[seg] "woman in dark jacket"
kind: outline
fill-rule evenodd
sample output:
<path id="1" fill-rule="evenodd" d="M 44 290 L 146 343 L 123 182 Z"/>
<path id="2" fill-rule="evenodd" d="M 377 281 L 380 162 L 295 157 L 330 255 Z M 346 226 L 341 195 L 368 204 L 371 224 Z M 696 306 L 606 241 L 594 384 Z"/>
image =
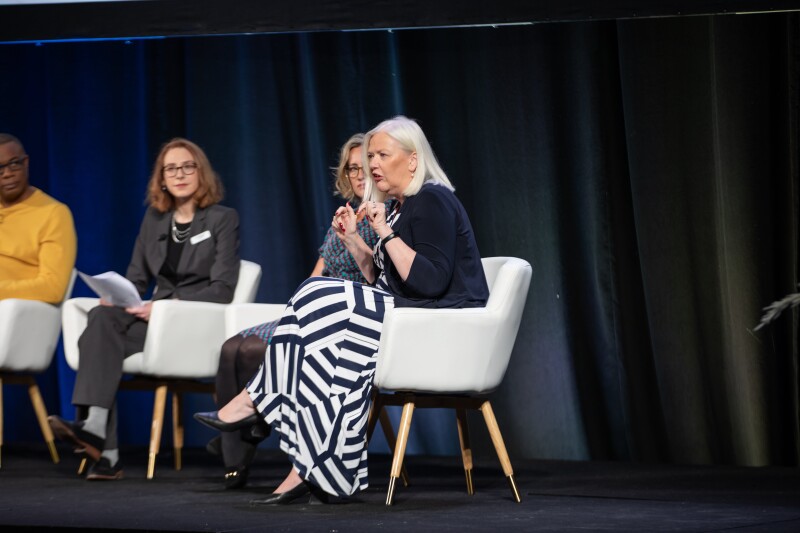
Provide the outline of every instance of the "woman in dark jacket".
<path id="1" fill-rule="evenodd" d="M 152 300 L 171 299 L 231 303 L 238 279 L 239 261 L 238 215 L 235 210 L 218 205 L 223 196 L 222 185 L 201 148 L 186 139 L 177 138 L 164 145 L 157 157 L 148 187 L 149 208 L 145 214 L 126 275 L 143 297 L 155 281 Z M 152 301 L 137 307 L 121 308 L 102 301 L 89 312 L 87 326 L 79 340 L 80 360 L 72 401 L 85 415 L 85 419 L 73 422 L 52 415 L 49 420 L 56 436 L 72 443 L 94 462 L 87 473 L 88 480 L 120 479 L 123 475 L 117 447 L 115 400 L 125 358 L 143 350 Z"/>
<path id="2" fill-rule="evenodd" d="M 308 500 L 312 488 L 333 496 L 346 497 L 367 487 L 367 452 L 366 427 L 377 354 L 385 312 L 396 306 L 453 307 L 476 307 L 485 305 L 489 293 L 472 229 L 465 212 L 418 124 L 402 116 L 383 122 L 365 136 L 366 166 L 371 185 L 359 210 L 364 212 L 381 241 L 372 249 L 356 232 L 358 215 L 349 205 L 338 209 L 331 225 L 357 262 L 368 284 L 314 277 L 303 283 L 291 298 L 267 349 L 262 367 L 244 390 L 218 412 L 195 414 L 199 421 L 226 432 L 258 423 L 262 418 L 280 434 L 280 448 L 287 453 L 294 467 L 272 495 L 253 503 L 277 504 Z M 388 211 L 378 194 L 386 194 L 395 199 Z"/>

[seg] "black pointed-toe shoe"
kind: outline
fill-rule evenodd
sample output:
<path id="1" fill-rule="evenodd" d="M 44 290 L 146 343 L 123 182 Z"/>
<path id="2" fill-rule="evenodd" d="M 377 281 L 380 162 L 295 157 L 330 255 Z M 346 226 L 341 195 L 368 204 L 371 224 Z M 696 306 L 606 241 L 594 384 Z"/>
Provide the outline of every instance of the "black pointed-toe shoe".
<path id="1" fill-rule="evenodd" d="M 200 412 L 193 415 L 194 419 L 213 429 L 220 431 L 231 432 L 247 427 L 252 426 L 257 423 L 261 418 L 258 413 L 254 413 L 240 420 L 232 422 L 225 422 L 220 419 L 218 415 L 218 411 Z"/>
<path id="2" fill-rule="evenodd" d="M 295 487 L 287 491 L 280 493 L 276 493 L 270 494 L 267 498 L 258 500 L 252 500 L 249 502 L 253 505 L 285 505 L 293 503 L 308 503 L 311 497 L 311 486 L 306 482 L 302 482 Z"/>
<path id="3" fill-rule="evenodd" d="M 71 442 L 80 453 L 87 456 L 96 462 L 99 461 L 105 444 L 105 439 L 91 433 L 87 431 L 83 430 L 83 421 L 74 422 L 65 420 L 55 415 L 50 415 L 47 420 L 55 436 L 61 440 Z"/>

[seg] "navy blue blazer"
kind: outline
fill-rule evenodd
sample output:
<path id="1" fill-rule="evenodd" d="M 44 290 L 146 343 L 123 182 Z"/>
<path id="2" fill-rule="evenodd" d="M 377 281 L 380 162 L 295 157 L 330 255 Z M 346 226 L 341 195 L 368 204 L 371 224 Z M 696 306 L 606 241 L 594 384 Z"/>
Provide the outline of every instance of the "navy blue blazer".
<path id="1" fill-rule="evenodd" d="M 465 209 L 454 193 L 444 186 L 429 183 L 423 185 L 417 194 L 405 198 L 392 230 L 402 241 L 417 252 L 408 277 L 404 282 L 392 263 L 388 254 L 384 251 L 386 278 L 397 307 L 471 308 L 485 306 L 489 292 L 473 230 Z"/>
<path id="2" fill-rule="evenodd" d="M 159 274 L 167 256 L 167 241 L 170 235 L 172 211 L 162 213 L 150 207 L 145 214 L 126 275 L 143 297 L 154 280 L 156 285 L 152 300 L 175 298 L 183 300 L 231 303 L 238 278 L 240 265 L 239 254 L 239 217 L 234 209 L 218 205 L 213 205 L 207 208 L 198 209 L 192 222 L 190 235 L 183 248 L 177 270 L 177 284 Z"/>

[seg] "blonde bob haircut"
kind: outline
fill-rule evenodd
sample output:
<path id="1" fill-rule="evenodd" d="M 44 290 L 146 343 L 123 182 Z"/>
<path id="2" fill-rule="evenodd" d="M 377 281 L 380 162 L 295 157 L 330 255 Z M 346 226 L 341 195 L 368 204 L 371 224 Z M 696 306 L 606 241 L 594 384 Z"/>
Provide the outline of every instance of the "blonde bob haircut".
<path id="1" fill-rule="evenodd" d="M 356 196 L 346 171 L 352 149 L 363 146 L 365 137 L 363 133 L 356 133 L 348 139 L 341 148 L 338 166 L 332 169 L 336 178 L 334 184 L 337 194 L 349 201 L 353 201 Z"/>
<path id="2" fill-rule="evenodd" d="M 163 172 L 164 160 L 167 152 L 175 148 L 183 148 L 189 151 L 198 166 L 196 171 L 198 178 L 199 186 L 193 198 L 198 208 L 205 208 L 220 202 L 224 196 L 224 188 L 218 176 L 213 169 L 205 153 L 198 145 L 184 138 L 174 138 L 162 146 L 159 154 L 154 164 L 148 187 L 147 203 L 152 207 L 162 213 L 173 210 L 175 206 L 174 199 L 168 191 L 162 189 L 164 183 Z"/>
<path id="3" fill-rule="evenodd" d="M 368 178 L 365 193 L 365 197 L 372 201 L 381 201 L 377 196 L 378 191 L 374 183 L 368 160 L 368 147 L 372 136 L 380 132 L 386 133 L 401 145 L 402 149 L 409 154 L 416 152 L 417 156 L 417 167 L 411 182 L 403 193 L 404 197 L 415 195 L 425 183 L 433 183 L 447 187 L 451 192 L 455 189 L 440 165 L 423 131 L 415 121 L 404 116 L 399 115 L 382 122 L 365 135 L 364 144 L 366 149 L 362 151 L 365 171 Z"/>

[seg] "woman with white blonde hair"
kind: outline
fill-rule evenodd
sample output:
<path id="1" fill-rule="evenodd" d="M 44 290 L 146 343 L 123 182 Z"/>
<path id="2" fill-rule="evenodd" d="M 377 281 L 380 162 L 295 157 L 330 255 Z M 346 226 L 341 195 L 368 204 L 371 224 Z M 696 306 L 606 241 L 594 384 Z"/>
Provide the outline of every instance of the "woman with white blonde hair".
<path id="1" fill-rule="evenodd" d="M 370 181 L 370 198 L 355 211 L 349 204 L 336 210 L 331 226 L 359 266 L 367 284 L 313 277 L 302 284 L 291 298 L 266 351 L 264 363 L 245 389 L 217 412 L 195 414 L 196 419 L 221 431 L 234 431 L 263 419 L 280 434 L 280 448 L 288 454 L 294 467 L 272 495 L 252 503 L 279 504 L 308 501 L 313 492 L 325 500 L 327 495 L 346 497 L 367 487 L 367 450 L 366 427 L 377 354 L 384 314 L 394 307 L 444 307 L 457 308 L 485 306 L 488 290 L 471 224 L 448 179 L 440 167 L 421 128 L 410 119 L 400 116 L 381 123 L 366 135 L 364 164 Z M 363 212 L 380 240 L 373 249 L 356 233 L 357 221 Z M 393 199 L 389 206 L 373 198 L 382 193 Z"/>

